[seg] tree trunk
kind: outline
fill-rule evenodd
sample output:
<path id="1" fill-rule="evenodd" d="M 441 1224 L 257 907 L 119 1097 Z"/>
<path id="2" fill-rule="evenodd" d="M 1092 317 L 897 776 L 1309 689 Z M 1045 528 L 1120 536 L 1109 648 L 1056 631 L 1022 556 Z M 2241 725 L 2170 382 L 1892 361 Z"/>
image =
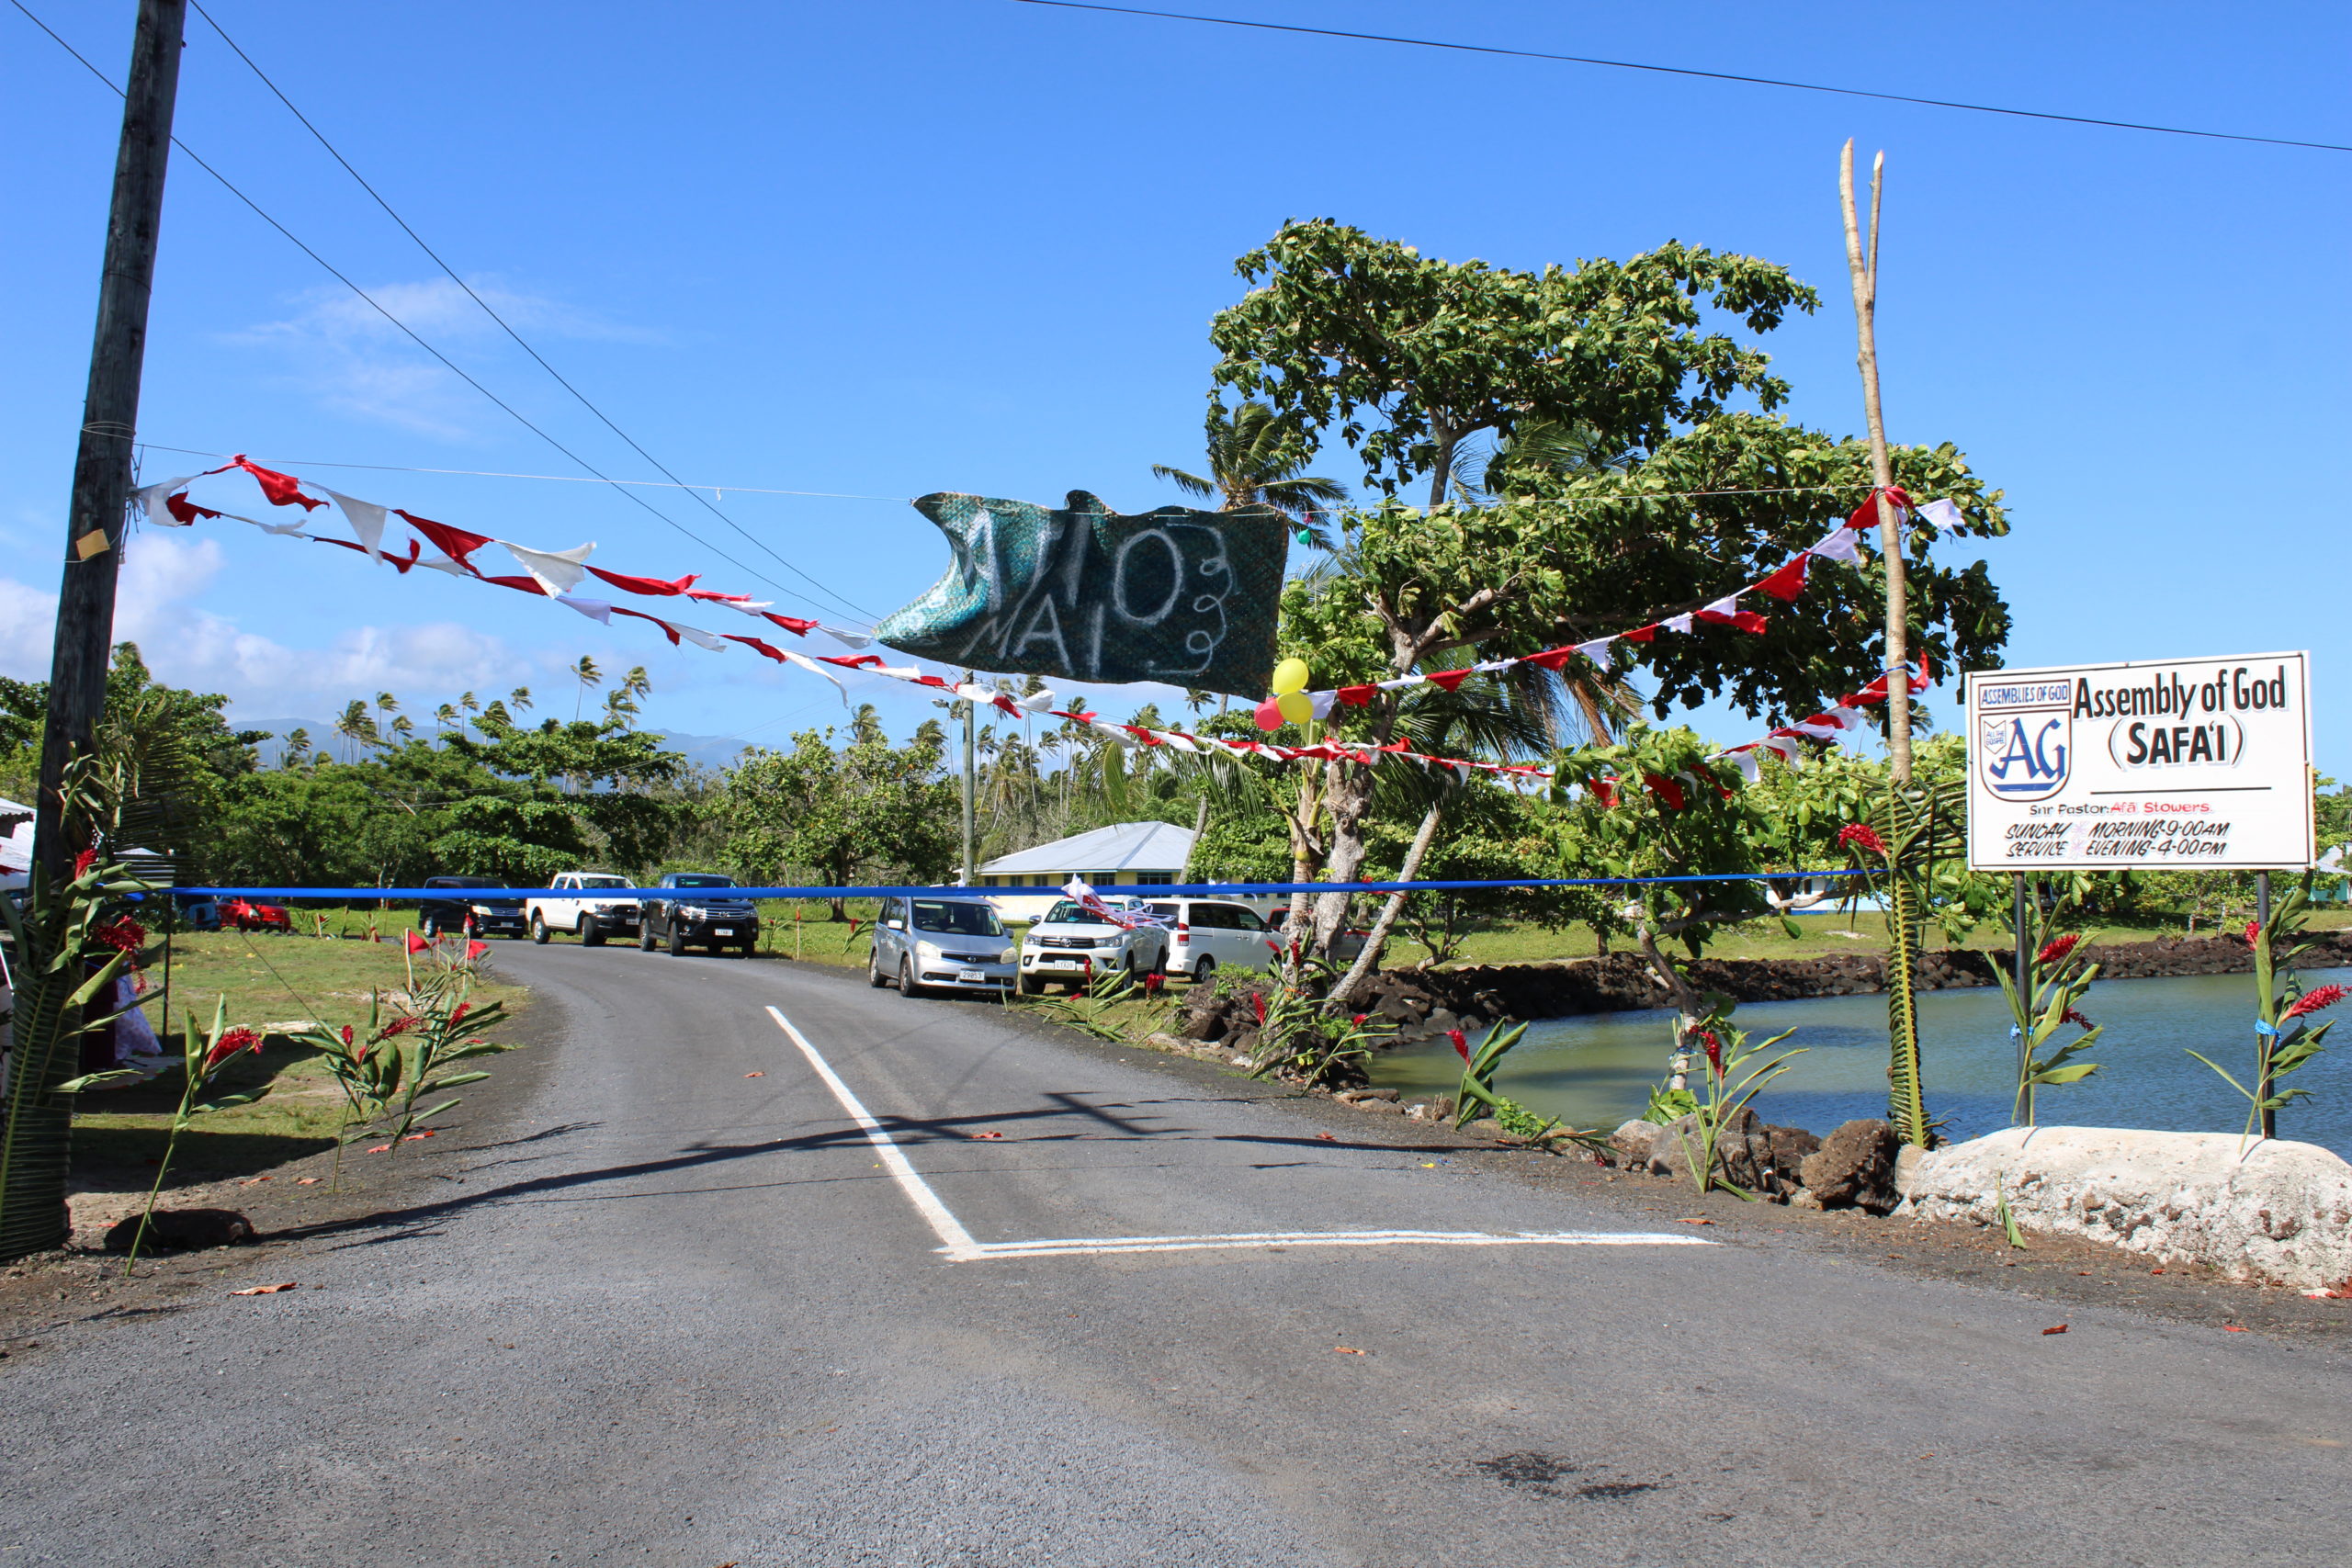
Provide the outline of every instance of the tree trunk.
<path id="1" fill-rule="evenodd" d="M 1678 1058 L 1683 1054 L 1685 1038 L 1705 1019 L 1704 1003 L 1687 979 L 1658 945 L 1654 929 L 1645 921 L 1637 928 L 1637 938 L 1646 960 L 1671 993 L 1678 1014 L 1674 1047 Z M 1687 1088 L 1682 1071 L 1675 1070 L 1671 1074 L 1669 1086 L 1674 1089 Z"/>
<path id="2" fill-rule="evenodd" d="M 1341 1010 L 1377 966 L 1385 943 L 1410 895 L 1398 891 L 1389 895 L 1355 963 L 1329 994 L 1326 1010 L 1335 1013 Z M 1443 803 L 1442 799 L 1429 807 L 1403 862 L 1397 881 L 1414 880 L 1442 818 Z"/>

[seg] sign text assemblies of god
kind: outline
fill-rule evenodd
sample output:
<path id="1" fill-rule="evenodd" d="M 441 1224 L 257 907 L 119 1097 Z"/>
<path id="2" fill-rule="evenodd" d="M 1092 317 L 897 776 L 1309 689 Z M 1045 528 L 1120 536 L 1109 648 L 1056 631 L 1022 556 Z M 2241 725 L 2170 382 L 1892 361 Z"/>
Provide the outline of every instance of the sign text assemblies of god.
<path id="1" fill-rule="evenodd" d="M 2314 856 L 2308 653 L 2292 652 L 2045 669 L 1973 671 L 1966 676 L 1969 865 L 1975 870 L 2038 872 L 2152 869 L 2277 869 L 2307 867 Z"/>

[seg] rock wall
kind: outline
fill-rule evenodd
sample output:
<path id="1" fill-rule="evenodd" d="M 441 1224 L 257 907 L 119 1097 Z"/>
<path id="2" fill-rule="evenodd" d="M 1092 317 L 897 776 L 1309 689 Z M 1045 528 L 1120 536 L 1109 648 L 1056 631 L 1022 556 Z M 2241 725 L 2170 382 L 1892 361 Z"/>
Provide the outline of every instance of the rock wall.
<path id="1" fill-rule="evenodd" d="M 2160 1260 L 2204 1263 L 2234 1277 L 2310 1289 L 2341 1289 L 2352 1283 L 2352 1165 L 2317 1145 L 2268 1139 L 2244 1143 L 2236 1134 L 2046 1127 L 2010 1130 L 1923 1154 L 1899 1176 L 1905 1201 L 1898 1213 L 1995 1225 L 2003 1197 L 2020 1229 L 2067 1234 L 2101 1241 Z"/>
<path id="2" fill-rule="evenodd" d="M 1424 1038 L 1458 1020 L 1534 1019 L 1667 1006 L 1669 998 L 1638 955 L 1620 953 L 1599 958 L 1556 963 L 1472 965 L 1440 971 L 1390 970 L 1374 976 L 1360 1004 L 1394 1021 L 1406 1038 Z M 1683 965 L 1697 988 L 1723 992 L 1744 1003 L 1883 992 L 1885 964 L 1877 953 L 1855 953 L 1791 960 L 1702 960 Z M 2106 979 L 2251 973 L 2251 951 L 2235 937 L 2160 939 L 2087 949 Z M 1917 983 L 1928 989 L 1994 985 L 1993 955 L 1973 951 L 1941 951 L 1922 955 Z M 2328 934 L 2315 940 L 2309 967 L 2352 964 L 2352 932 Z M 1428 1022 L 1441 1010 L 1453 1016 L 1441 1027 Z"/>

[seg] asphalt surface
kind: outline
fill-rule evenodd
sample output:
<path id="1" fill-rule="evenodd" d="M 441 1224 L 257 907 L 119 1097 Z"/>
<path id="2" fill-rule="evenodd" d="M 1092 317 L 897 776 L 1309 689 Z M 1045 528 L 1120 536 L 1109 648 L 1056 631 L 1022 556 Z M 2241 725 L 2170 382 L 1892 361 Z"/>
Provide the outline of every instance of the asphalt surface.
<path id="1" fill-rule="evenodd" d="M 950 1258 L 937 1212 L 982 1248 L 1032 1241 L 1386 1230 L 1627 1234 L 1673 1228 L 1633 1202 L 1546 1190 L 1447 1155 L 1398 1121 L 1274 1097 L 1195 1065 L 1046 1034 L 979 1004 L 911 999 L 782 964 L 511 944 L 498 959 L 558 1009 L 563 1026 L 524 1117 L 429 1149 L 458 1176 L 372 1223 L 317 1229 L 176 1309 L 70 1325 L 0 1369 L 0 1564 L 651 1564 L 1126 1565 L 2330 1563 L 2352 1559 L 2350 1378 L 2342 1353 L 2080 1305 L 2057 1337 L 2047 1303 L 1735 1237 L 1724 1245 L 1259 1245 Z M 937 1198 L 933 1218 L 768 1008 L 787 1017 Z M 302 1290 L 232 1298 L 255 1267 Z"/>

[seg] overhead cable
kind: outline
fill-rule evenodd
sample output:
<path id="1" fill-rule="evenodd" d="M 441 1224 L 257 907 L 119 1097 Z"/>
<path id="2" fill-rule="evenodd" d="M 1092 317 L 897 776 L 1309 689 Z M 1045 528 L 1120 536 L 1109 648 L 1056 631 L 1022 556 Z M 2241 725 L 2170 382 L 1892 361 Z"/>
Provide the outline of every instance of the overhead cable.
<path id="1" fill-rule="evenodd" d="M 1014 0 L 1023 4 L 1280 32 L 1370 41 L 1704 79 L 2004 116 L 2188 137 L 2352 153 L 2350 145 L 2136 122 L 1951 100 L 1700 69 L 1471 43 L 1088 3 L 1084 0 Z"/>

